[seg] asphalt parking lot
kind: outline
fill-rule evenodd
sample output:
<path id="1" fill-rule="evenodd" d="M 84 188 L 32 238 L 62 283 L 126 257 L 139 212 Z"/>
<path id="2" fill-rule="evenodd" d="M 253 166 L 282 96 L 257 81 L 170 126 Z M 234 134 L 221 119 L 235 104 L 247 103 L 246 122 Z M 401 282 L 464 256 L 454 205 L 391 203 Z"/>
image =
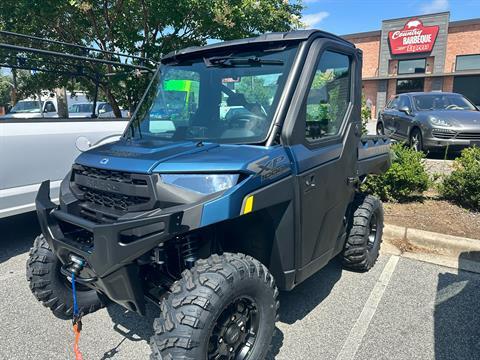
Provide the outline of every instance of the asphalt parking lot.
<path id="1" fill-rule="evenodd" d="M 328 266 L 291 292 L 280 294 L 281 311 L 270 359 L 480 359 L 480 275 L 383 254 L 372 271 L 362 274 L 343 270 L 335 259 Z M 0 221 L 0 359 L 73 359 L 71 323 L 55 319 L 47 309 L 40 305 L 31 294 L 25 279 L 25 263 L 30 245 L 38 229 L 34 214 L 28 214 Z M 148 340 L 151 334 L 151 326 L 157 310 L 151 306 L 146 319 L 125 311 L 117 305 L 112 306 L 84 318 L 84 328 L 81 339 L 81 348 L 85 359 L 147 359 L 149 355 Z"/>

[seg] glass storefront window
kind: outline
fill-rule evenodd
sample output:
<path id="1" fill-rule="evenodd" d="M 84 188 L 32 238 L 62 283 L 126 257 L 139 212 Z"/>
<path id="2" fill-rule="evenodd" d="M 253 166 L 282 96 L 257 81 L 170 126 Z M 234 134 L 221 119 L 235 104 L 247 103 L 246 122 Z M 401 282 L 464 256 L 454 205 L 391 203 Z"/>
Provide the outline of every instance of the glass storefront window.
<path id="1" fill-rule="evenodd" d="M 472 70 L 476 70 L 480 69 L 480 54 L 475 54 L 477 55 L 460 55 L 456 57 L 456 71 Z"/>
<path id="2" fill-rule="evenodd" d="M 405 79 L 397 80 L 396 89 L 396 93 L 398 94 L 410 92 L 423 92 L 424 90 L 424 78 L 417 78 L 413 79 Z"/>
<path id="3" fill-rule="evenodd" d="M 408 74 L 425 73 L 426 63 L 426 59 L 424 58 L 422 59 L 402 60 L 398 61 L 398 73 L 399 75 L 404 74 Z"/>

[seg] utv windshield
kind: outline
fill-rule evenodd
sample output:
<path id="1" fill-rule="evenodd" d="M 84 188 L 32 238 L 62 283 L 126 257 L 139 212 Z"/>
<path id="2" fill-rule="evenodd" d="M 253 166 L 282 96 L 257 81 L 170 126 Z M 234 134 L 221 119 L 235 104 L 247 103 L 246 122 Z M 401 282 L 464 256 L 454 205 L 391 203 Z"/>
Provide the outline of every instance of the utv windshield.
<path id="1" fill-rule="evenodd" d="M 257 143 L 266 139 L 272 122 L 273 117 L 296 51 L 296 46 L 267 51 L 229 53 L 225 55 L 202 57 L 162 65 L 152 82 L 144 100 L 140 105 L 136 115 L 131 121 L 127 137 L 138 139 L 181 141 L 186 140 L 225 143 Z"/>

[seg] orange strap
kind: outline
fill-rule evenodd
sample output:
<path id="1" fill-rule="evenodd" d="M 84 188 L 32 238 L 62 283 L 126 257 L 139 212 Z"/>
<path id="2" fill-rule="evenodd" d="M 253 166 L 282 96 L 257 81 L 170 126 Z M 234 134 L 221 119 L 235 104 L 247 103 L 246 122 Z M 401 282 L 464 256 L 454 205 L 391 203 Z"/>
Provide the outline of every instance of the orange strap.
<path id="1" fill-rule="evenodd" d="M 73 326 L 73 330 L 75 335 L 74 348 L 75 359 L 78 360 L 83 360 L 83 358 L 78 345 L 79 344 L 80 332 L 78 326 L 78 324 L 74 324 Z"/>

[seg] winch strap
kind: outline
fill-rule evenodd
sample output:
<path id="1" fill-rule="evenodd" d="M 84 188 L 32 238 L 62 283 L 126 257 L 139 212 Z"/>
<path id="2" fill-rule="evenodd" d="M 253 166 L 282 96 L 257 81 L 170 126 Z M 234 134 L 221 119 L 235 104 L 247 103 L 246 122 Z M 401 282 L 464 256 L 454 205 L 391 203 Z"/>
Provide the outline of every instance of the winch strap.
<path id="1" fill-rule="evenodd" d="M 82 354 L 79 349 L 79 344 L 80 332 L 82 327 L 81 318 L 79 315 L 79 311 L 78 306 L 76 293 L 75 274 L 76 273 L 72 272 L 72 280 L 73 306 L 73 330 L 75 335 L 74 344 L 74 352 L 76 360 L 83 360 Z"/>

